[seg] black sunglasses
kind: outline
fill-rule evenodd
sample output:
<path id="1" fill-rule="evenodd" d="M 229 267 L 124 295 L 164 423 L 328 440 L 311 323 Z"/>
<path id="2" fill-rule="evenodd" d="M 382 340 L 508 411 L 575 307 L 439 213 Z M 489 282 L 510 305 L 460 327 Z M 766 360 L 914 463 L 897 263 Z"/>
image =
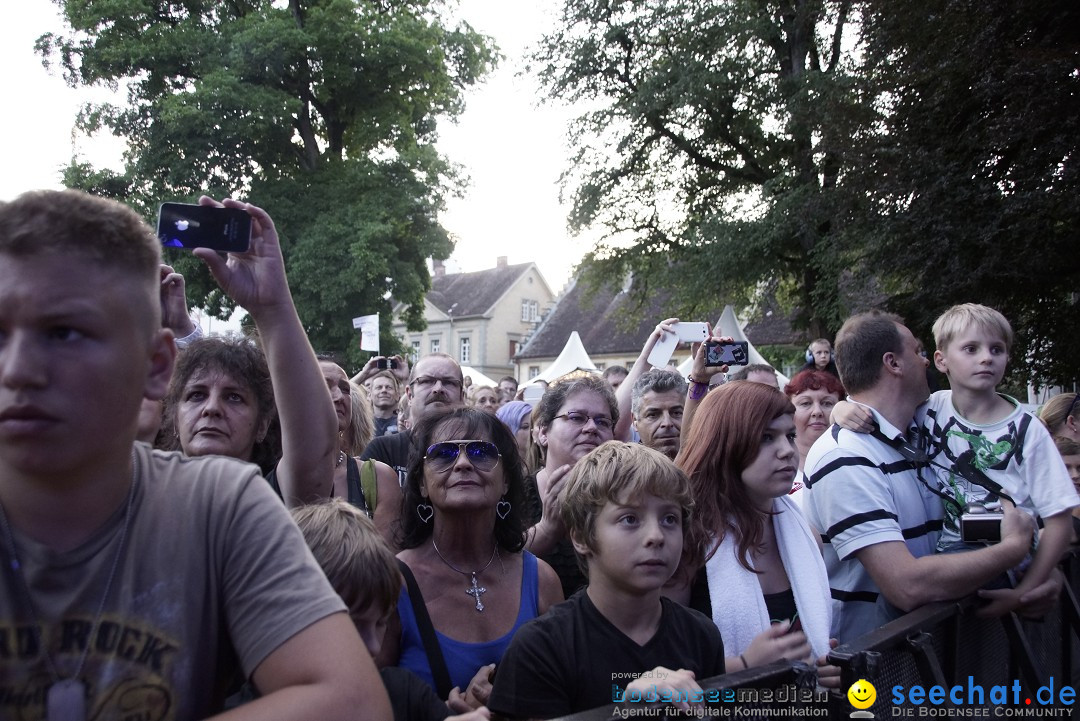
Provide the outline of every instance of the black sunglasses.
<path id="1" fill-rule="evenodd" d="M 488 471 L 494 468 L 499 462 L 501 455 L 496 445 L 490 442 L 481 440 L 455 440 L 436 443 L 429 446 L 424 457 L 425 462 L 433 471 L 442 472 L 451 468 L 456 462 L 463 448 L 467 459 L 474 468 L 479 471 Z"/>

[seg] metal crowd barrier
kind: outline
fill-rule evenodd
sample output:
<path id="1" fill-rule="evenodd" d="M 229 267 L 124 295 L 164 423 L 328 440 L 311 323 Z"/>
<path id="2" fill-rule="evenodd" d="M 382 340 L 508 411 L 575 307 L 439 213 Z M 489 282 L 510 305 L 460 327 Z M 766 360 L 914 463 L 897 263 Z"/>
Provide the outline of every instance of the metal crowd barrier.
<path id="1" fill-rule="evenodd" d="M 1031 698 L 1053 678 L 1055 689 L 1080 686 L 1080 552 L 1075 550 L 1060 565 L 1066 579 L 1059 605 L 1039 621 L 1022 619 L 1014 614 L 998 619 L 981 619 L 974 614 L 981 602 L 975 595 L 958 601 L 928 604 L 830 652 L 829 661 L 841 669 L 841 691 L 829 693 L 814 689 L 815 672 L 804 664 L 779 663 L 720 676 L 700 682 L 703 689 L 720 689 L 720 696 L 705 705 L 704 718 L 811 718 L 848 719 L 854 710 L 846 698 L 847 689 L 861 678 L 874 685 L 878 698 L 867 711 L 879 720 L 898 716 L 892 690 L 896 685 L 908 690 L 914 685 L 968 688 L 968 679 L 985 689 L 983 708 L 990 707 L 989 690 L 992 686 L 1007 686 L 1010 690 L 1010 709 L 1013 684 L 1019 680 L 1022 698 Z M 644 709 L 625 704 L 613 704 L 565 717 L 574 721 L 605 721 L 609 719 L 646 716 Z M 973 708 L 966 700 L 956 705 L 948 698 L 934 710 Z M 790 713 L 793 706 L 802 709 L 801 716 Z M 671 715 L 663 712 L 649 715 L 661 717 Z M 1080 697 L 1069 710 L 1080 706 Z"/>

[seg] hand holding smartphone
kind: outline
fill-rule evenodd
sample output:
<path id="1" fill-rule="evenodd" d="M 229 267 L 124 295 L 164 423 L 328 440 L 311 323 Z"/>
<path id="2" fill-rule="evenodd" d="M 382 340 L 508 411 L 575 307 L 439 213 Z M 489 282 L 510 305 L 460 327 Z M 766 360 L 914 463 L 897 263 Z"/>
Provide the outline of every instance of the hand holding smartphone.
<path id="1" fill-rule="evenodd" d="M 705 367 L 711 367 L 729 365 L 747 365 L 749 360 L 748 351 L 748 341 L 742 341 L 722 342 L 718 341 L 706 341 L 704 352 Z"/>
<path id="2" fill-rule="evenodd" d="M 189 249 L 204 247 L 220 252 L 243 253 L 248 251 L 251 237 L 252 218 L 244 209 L 206 205 L 171 203 L 164 203 L 160 206 L 157 229 L 158 236 L 163 246 Z"/>
<path id="3" fill-rule="evenodd" d="M 663 338 L 656 342 L 647 359 L 652 366 L 659 368 L 666 366 L 679 342 L 700 343 L 708 337 L 708 325 L 703 322 L 679 322 L 672 325 L 674 333 L 665 333 Z"/>

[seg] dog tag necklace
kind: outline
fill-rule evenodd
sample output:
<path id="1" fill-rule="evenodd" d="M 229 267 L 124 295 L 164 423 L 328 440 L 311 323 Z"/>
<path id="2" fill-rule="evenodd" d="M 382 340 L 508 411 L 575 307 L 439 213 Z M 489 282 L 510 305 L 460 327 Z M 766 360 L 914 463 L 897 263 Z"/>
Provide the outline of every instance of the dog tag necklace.
<path id="1" fill-rule="evenodd" d="M 465 588 L 465 593 L 475 598 L 476 605 L 475 607 L 478 612 L 484 611 L 485 607 L 481 600 L 481 595 L 487 592 L 486 588 L 478 584 L 477 575 L 489 568 L 497 555 L 498 547 L 498 542 L 495 543 L 492 554 L 487 563 L 483 568 L 471 572 L 460 569 L 448 561 L 441 553 L 432 535 L 432 542 L 435 552 L 443 563 L 453 570 L 467 576 L 471 576 L 471 585 Z"/>
<path id="2" fill-rule="evenodd" d="M 49 687 L 45 696 L 47 721 L 82 721 L 86 719 L 86 684 L 79 678 L 85 664 L 107 600 L 114 581 L 129 529 L 137 474 L 137 461 L 132 451 L 133 476 L 126 501 L 123 524 L 105 588 L 98 606 L 85 647 L 75 671 L 70 678 L 61 678 L 54 662 L 48 650 L 44 632 L 30 593 L 29 585 L 24 576 L 17 555 L 14 537 L 2 504 L 0 504 L 0 523 L 11 558 L 10 567 L 31 614 L 38 643 L 53 683 Z"/>

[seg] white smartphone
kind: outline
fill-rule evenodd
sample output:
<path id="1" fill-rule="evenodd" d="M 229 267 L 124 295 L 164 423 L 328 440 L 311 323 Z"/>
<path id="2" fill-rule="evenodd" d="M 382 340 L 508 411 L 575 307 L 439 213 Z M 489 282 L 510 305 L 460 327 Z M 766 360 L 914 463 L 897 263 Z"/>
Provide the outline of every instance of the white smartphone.
<path id="1" fill-rule="evenodd" d="M 691 343 L 699 343 L 705 341 L 708 337 L 708 324 L 703 322 L 680 322 L 672 325 L 674 333 L 665 333 L 663 337 L 657 341 L 647 359 L 652 366 L 660 368 L 665 367 L 680 342 Z"/>

